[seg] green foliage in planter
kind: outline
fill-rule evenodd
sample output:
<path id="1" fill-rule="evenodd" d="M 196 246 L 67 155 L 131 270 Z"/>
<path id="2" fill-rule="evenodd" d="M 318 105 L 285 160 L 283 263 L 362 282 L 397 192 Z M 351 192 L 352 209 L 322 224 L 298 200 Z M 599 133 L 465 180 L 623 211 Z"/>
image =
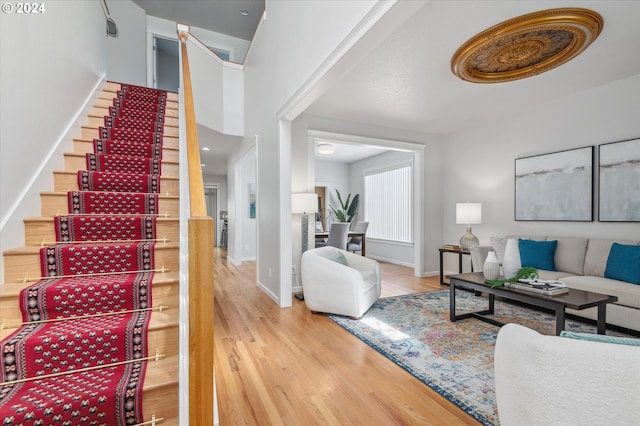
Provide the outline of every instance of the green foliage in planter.
<path id="1" fill-rule="evenodd" d="M 502 280 L 486 280 L 485 283 L 490 284 L 492 288 L 504 286 L 505 283 L 510 282 L 516 282 L 521 279 L 535 279 L 539 277 L 537 269 L 532 267 L 524 267 L 519 269 L 515 276 L 511 278 Z"/>
<path id="2" fill-rule="evenodd" d="M 330 208 L 336 217 L 338 221 L 343 222 L 351 222 L 356 214 L 358 209 L 359 199 L 359 194 L 357 194 L 351 199 L 351 193 L 348 194 L 347 198 L 344 202 L 338 189 L 335 189 L 340 206 L 340 209 L 335 209 L 332 205 Z"/>

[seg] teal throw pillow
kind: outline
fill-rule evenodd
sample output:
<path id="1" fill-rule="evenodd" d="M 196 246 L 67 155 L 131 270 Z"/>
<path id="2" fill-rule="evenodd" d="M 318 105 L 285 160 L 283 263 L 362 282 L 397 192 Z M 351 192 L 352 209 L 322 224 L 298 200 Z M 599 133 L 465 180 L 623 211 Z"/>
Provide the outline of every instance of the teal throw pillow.
<path id="1" fill-rule="evenodd" d="M 640 284 L 640 245 L 626 245 L 613 243 L 610 250 L 604 275 L 607 278 L 628 282 L 634 284 Z"/>
<path id="2" fill-rule="evenodd" d="M 556 271 L 554 258 L 557 245 L 557 240 L 547 241 L 538 241 L 519 239 L 519 249 L 522 267 L 531 267 L 543 270 Z"/>
<path id="3" fill-rule="evenodd" d="M 343 253 L 336 251 L 336 252 L 328 256 L 327 259 L 328 259 L 341 264 L 347 266 L 347 260 Z"/>
<path id="4" fill-rule="evenodd" d="M 562 331 L 559 336 L 569 338 L 580 340 L 599 342 L 617 344 L 627 345 L 632 346 L 640 346 L 640 339 L 638 339 L 627 337 L 616 337 L 612 336 L 595 334 L 583 333 L 579 333 L 566 331 Z"/>

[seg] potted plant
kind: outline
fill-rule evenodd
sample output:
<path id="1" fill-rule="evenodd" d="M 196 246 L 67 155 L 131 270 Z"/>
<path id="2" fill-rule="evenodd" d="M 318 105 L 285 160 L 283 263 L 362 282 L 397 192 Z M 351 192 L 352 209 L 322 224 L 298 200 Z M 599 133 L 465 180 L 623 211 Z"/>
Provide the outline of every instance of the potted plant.
<path id="1" fill-rule="evenodd" d="M 337 210 L 333 206 L 329 206 L 338 221 L 343 222 L 351 222 L 357 213 L 359 201 L 359 194 L 355 194 L 355 196 L 351 199 L 351 193 L 348 194 L 347 199 L 343 201 L 342 197 L 338 189 L 335 189 L 340 206 Z"/>

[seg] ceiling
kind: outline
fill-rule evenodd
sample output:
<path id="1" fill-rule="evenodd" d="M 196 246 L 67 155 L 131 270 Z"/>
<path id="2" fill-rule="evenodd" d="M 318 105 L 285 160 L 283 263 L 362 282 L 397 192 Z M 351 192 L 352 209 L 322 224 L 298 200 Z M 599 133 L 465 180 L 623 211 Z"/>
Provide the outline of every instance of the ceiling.
<path id="1" fill-rule="evenodd" d="M 320 154 L 315 151 L 315 156 L 316 160 L 344 163 L 348 164 L 357 161 L 377 155 L 387 151 L 386 149 L 377 147 L 365 146 L 353 144 L 342 144 L 331 142 L 335 150 L 334 154 Z"/>
<path id="2" fill-rule="evenodd" d="M 307 111 L 313 114 L 343 120 L 426 133 L 449 134 L 471 128 L 493 120 L 501 120 L 563 97 L 635 75 L 640 74 L 640 18 L 640 1 L 563 1 L 561 5 L 556 1 L 503 0 L 491 1 L 455 1 L 433 0 L 426 5 L 321 96 Z M 523 14 L 558 7 L 587 7 L 601 14 L 604 19 L 604 28 L 599 38 L 581 54 L 564 65 L 536 76 L 511 82 L 488 84 L 468 83 L 453 75 L 450 69 L 451 57 L 459 46 L 478 33 L 503 21 Z"/>
<path id="3" fill-rule="evenodd" d="M 196 27 L 251 41 L 253 37 L 265 7 L 265 0 L 131 0 L 146 11 L 147 15 L 187 24 Z M 249 14 L 245 16 L 240 13 L 244 8 Z"/>
<path id="4" fill-rule="evenodd" d="M 358 123 L 425 133 L 445 135 L 473 128 L 487 122 L 504 120 L 558 99 L 595 87 L 640 74 L 640 6 L 637 0 L 564 1 L 560 4 L 557 0 L 536 1 L 524 0 L 431 0 L 412 17 L 342 76 L 307 109 L 306 113 Z M 533 77 L 504 83 L 480 84 L 463 81 L 452 74 L 450 60 L 459 46 L 478 33 L 503 21 L 528 13 L 559 7 L 586 7 L 600 13 L 604 19 L 604 28 L 598 39 L 580 55 L 562 66 Z M 252 37 L 265 1 L 251 0 L 161 0 L 133 0 L 151 15 L 173 20 L 247 39 Z M 243 21 L 239 11 L 248 7 L 252 22 Z"/>

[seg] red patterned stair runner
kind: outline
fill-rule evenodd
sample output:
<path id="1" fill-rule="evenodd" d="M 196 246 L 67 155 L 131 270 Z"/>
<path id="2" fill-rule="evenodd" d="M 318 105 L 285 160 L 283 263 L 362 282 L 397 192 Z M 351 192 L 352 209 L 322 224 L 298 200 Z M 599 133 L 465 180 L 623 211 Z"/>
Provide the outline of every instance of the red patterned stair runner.
<path id="1" fill-rule="evenodd" d="M 134 361 L 148 356 L 147 335 L 150 313 L 144 309 L 151 308 L 151 282 L 153 277 L 156 230 L 163 118 L 166 92 L 123 84 L 110 111 L 110 123 L 127 125 L 121 128 L 104 127 L 100 129 L 104 138 L 94 140 L 95 153 L 87 155 L 87 170 L 78 172 L 79 191 L 69 191 L 68 198 L 69 215 L 53 218 L 57 245 L 42 248 L 40 253 L 42 276 L 47 277 L 23 289 L 20 296 L 20 306 L 25 324 L 0 342 L 0 419 L 3 425 L 128 425 L 142 422 L 142 387 L 147 361 Z M 73 373 L 32 380 L 43 375 L 66 373 Z M 152 132 L 135 128 L 153 127 Z M 133 362 L 112 366 L 129 360 Z"/>

